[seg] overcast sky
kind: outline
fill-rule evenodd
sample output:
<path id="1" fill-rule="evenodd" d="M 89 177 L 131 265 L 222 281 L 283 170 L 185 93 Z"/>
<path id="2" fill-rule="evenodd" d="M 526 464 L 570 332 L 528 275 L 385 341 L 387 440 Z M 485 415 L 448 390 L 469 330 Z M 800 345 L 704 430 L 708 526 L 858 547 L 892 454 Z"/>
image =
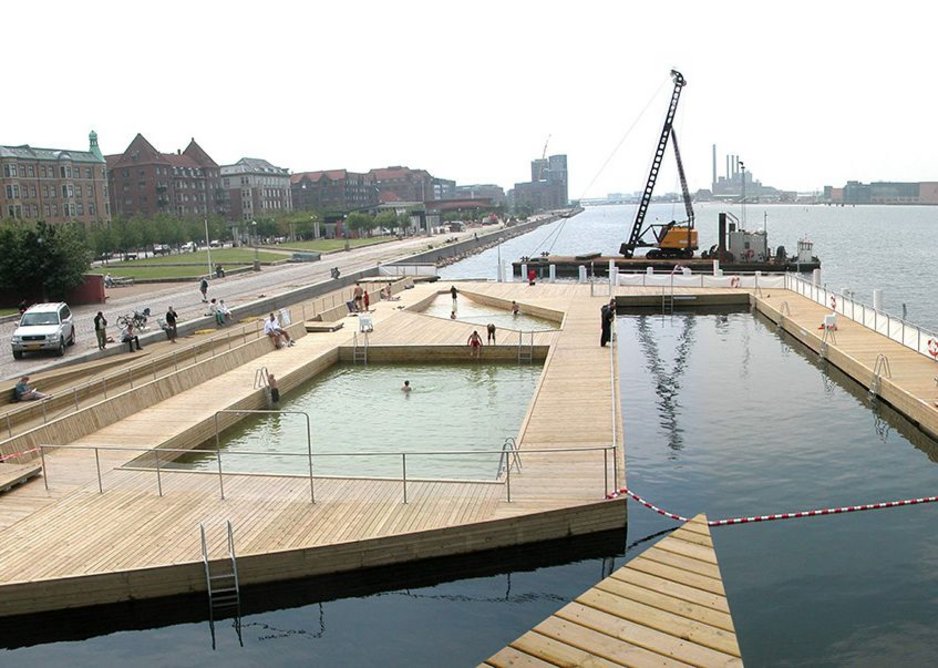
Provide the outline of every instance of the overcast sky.
<path id="1" fill-rule="evenodd" d="M 192 136 L 221 165 L 246 156 L 263 158 L 294 171 L 345 168 L 356 171 L 402 163 L 463 184 L 496 183 L 506 188 L 529 178 L 529 160 L 540 156 L 550 134 L 547 152 L 568 154 L 571 198 L 642 190 L 671 92 L 669 70 L 676 66 L 687 79 L 675 124 L 691 189 L 710 187 L 712 143 L 718 146 L 720 175 L 726 153 L 739 154 L 754 177 L 777 188 L 808 191 L 853 180 L 937 181 L 934 61 L 936 4 L 898 1 L 873 6 L 854 2 L 520 2 L 416 2 L 411 0 L 340 2 L 58 2 L 4 3 L 2 41 L 6 76 L 0 116 L 0 144 L 80 149 L 95 128 L 104 153 L 121 153 L 138 131 L 164 153 L 184 148 Z M 656 192 L 679 189 L 670 149 Z"/>

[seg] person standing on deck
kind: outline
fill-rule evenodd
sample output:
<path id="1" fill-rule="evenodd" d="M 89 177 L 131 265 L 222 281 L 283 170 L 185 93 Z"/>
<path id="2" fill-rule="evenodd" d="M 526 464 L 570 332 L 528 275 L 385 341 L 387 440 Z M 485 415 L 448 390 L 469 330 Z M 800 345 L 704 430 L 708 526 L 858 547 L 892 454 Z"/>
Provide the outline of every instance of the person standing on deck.
<path id="1" fill-rule="evenodd" d="M 600 344 L 603 348 L 611 339 L 611 332 L 612 324 L 615 318 L 616 313 L 615 308 L 615 301 L 613 298 L 608 304 L 604 304 L 601 310 L 601 339 Z"/>
<path id="2" fill-rule="evenodd" d="M 364 292 L 360 284 L 361 283 L 356 282 L 355 287 L 353 291 L 353 300 L 357 312 L 361 312 L 363 309 L 363 296 Z"/>
<path id="3" fill-rule="evenodd" d="M 496 327 L 493 323 L 489 323 L 486 328 L 487 330 L 487 343 L 494 344 L 496 343 Z"/>
<path id="4" fill-rule="evenodd" d="M 202 297 L 202 303 L 208 303 L 207 294 L 208 287 L 208 283 L 207 278 L 203 277 L 200 283 L 200 290 Z"/>
<path id="5" fill-rule="evenodd" d="M 178 335 L 177 322 L 178 317 L 172 306 L 169 306 L 165 316 L 166 330 L 168 337 L 172 343 L 175 343 Z"/>
<path id="6" fill-rule="evenodd" d="M 99 311 L 93 320 L 98 349 L 101 350 L 105 350 L 107 340 L 106 331 L 107 321 L 103 315 L 103 311 Z"/>
<path id="7" fill-rule="evenodd" d="M 450 292 L 452 300 L 452 310 L 455 312 L 457 309 L 457 298 L 458 292 L 456 286 L 451 286 Z"/>

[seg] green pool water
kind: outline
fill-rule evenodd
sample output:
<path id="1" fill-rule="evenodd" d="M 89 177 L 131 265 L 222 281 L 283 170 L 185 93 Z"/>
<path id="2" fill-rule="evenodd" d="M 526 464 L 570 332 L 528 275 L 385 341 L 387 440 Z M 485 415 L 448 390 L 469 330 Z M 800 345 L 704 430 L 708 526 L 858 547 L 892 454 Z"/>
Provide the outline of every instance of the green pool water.
<path id="1" fill-rule="evenodd" d="M 285 411 L 301 411 L 309 414 L 314 471 L 315 475 L 401 477 L 405 451 L 408 478 L 493 480 L 497 473 L 500 451 L 507 437 L 516 437 L 541 371 L 541 365 L 466 363 L 439 365 L 338 365 L 281 398 L 279 414 L 249 417 L 221 435 L 223 469 L 228 472 L 249 472 L 308 474 L 306 419 L 302 415 L 290 414 Z M 177 461 L 176 466 L 214 471 L 218 467 L 214 455 L 193 454 Z M 409 380 L 413 390 L 407 394 L 400 390 L 404 380 Z M 468 454 L 419 454 L 415 453 L 450 453 L 471 450 Z M 200 447 L 214 449 L 214 440 Z M 233 454 L 244 451 L 263 454 Z"/>
<path id="2" fill-rule="evenodd" d="M 474 302 L 468 297 L 461 295 L 457 297 L 456 319 L 462 322 L 479 325 L 481 334 L 485 335 L 484 328 L 491 322 L 503 334 L 504 340 L 497 339 L 498 343 L 517 342 L 517 331 L 542 331 L 559 329 L 559 323 L 557 322 L 521 313 L 513 315 L 510 311 Z M 422 312 L 427 315 L 449 319 L 452 311 L 452 297 L 447 293 L 439 296 Z"/>

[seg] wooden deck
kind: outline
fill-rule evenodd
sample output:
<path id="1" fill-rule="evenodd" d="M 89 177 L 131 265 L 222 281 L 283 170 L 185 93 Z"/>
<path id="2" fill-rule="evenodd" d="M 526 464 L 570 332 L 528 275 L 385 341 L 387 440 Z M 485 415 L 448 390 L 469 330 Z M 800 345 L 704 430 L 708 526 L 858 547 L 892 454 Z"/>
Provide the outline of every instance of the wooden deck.
<path id="1" fill-rule="evenodd" d="M 742 660 L 716 557 L 705 515 L 699 515 L 687 523 L 486 661 L 481 665 L 499 668 L 513 666 L 742 666 Z"/>
<path id="2" fill-rule="evenodd" d="M 40 465 L 36 464 L 14 464 L 0 463 L 0 493 L 8 491 L 15 486 L 26 482 L 32 478 L 40 475 L 42 469 Z"/>
<path id="3" fill-rule="evenodd" d="M 563 330 L 536 334 L 536 342 L 551 349 L 538 389 L 519 433 L 523 470 L 495 482 L 407 482 L 405 505 L 402 480 L 314 479 L 316 503 L 311 503 L 309 478 L 262 475 L 225 475 L 223 500 L 217 474 L 161 471 L 162 497 L 158 493 L 152 454 L 128 468 L 146 449 L 191 446 L 213 436 L 216 411 L 232 408 L 262 408 L 264 395 L 253 386 L 255 371 L 262 366 L 278 376 L 282 394 L 336 362 L 339 348 L 353 346 L 356 320 L 345 318 L 346 328 L 301 337 L 295 347 L 275 351 L 162 400 L 150 402 L 123 419 L 70 441 L 70 445 L 114 449 L 91 450 L 63 449 L 47 454 L 45 475 L 49 490 L 34 482 L 21 493 L 15 489 L 0 498 L 0 615 L 13 614 L 202 590 L 205 586 L 198 544 L 198 523 L 208 525 L 214 556 L 222 557 L 222 521 L 229 518 L 235 527 L 241 582 L 246 583 L 327 573 L 581 534 L 625 526 L 625 500 L 605 500 L 605 493 L 622 480 L 621 451 L 555 452 L 549 457 L 524 451 L 610 446 L 614 431 L 621 447 L 621 426 L 612 410 L 615 370 L 610 349 L 598 347 L 598 311 L 605 298 L 590 298 L 585 286 L 563 285 L 528 286 L 488 284 L 462 285 L 464 295 L 477 290 L 480 299 L 517 301 L 524 306 L 566 313 Z M 474 325 L 424 315 L 405 309 L 432 298 L 439 288 L 421 285 L 401 293 L 401 301 L 373 303 L 371 345 L 467 353 L 466 338 Z M 591 383 L 591 393 L 570 401 L 560 396 Z M 494 355 L 500 346 L 484 348 L 483 358 Z M 96 466 L 102 470 L 99 494 Z"/>

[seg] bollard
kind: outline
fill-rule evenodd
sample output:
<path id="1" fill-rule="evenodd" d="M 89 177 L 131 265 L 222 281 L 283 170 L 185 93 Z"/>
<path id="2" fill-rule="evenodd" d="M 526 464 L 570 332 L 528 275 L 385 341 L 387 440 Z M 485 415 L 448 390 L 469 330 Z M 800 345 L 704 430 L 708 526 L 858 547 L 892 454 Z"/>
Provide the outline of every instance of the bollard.
<path id="1" fill-rule="evenodd" d="M 549 282 L 552 283 L 556 282 L 556 265 L 550 263 L 549 268 Z"/>
<path id="2" fill-rule="evenodd" d="M 578 265 L 578 283 L 585 283 L 587 280 L 587 269 L 585 265 Z"/>

